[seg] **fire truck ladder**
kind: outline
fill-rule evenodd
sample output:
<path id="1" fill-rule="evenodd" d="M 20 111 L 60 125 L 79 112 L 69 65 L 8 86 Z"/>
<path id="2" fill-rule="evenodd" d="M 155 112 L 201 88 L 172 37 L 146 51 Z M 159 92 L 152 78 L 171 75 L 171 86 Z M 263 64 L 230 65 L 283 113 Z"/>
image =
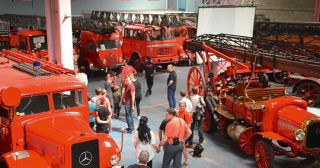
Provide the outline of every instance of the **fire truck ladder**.
<path id="1" fill-rule="evenodd" d="M 26 15 L 19 15 L 7 14 L 3 14 L 5 15 L 0 15 L 0 20 L 10 23 L 10 26 L 21 27 L 27 28 L 27 27 L 31 26 L 35 26 L 40 29 L 45 29 L 46 24 L 45 19 L 46 18 L 42 16 Z"/>
<path id="2" fill-rule="evenodd" d="M 14 64 L 13 63 L 13 67 L 23 71 L 34 75 L 35 73 L 33 69 L 33 64 L 36 59 L 31 57 L 30 56 L 30 55 L 23 53 L 19 51 L 13 50 L 3 50 L 3 54 L 1 55 L 18 63 Z M 37 60 L 40 62 L 41 68 L 37 73 L 42 76 L 47 76 L 53 74 L 57 75 L 62 74 L 74 75 L 76 73 L 73 71 L 58 65 L 51 63 L 47 61 L 41 60 Z"/>
<path id="3" fill-rule="evenodd" d="M 145 24 L 150 24 L 159 26 L 168 26 L 175 27 L 184 25 L 191 26 L 195 26 L 197 13 L 195 13 L 167 11 L 160 11 L 162 10 L 156 11 L 132 11 L 128 10 L 130 11 L 92 11 L 91 18 L 92 19 L 101 19 L 115 23 L 128 24 L 134 23 Z M 143 18 L 142 20 L 141 22 L 141 18 Z"/>
<path id="4" fill-rule="evenodd" d="M 305 36 L 316 35 L 320 35 L 320 23 L 310 22 L 312 23 L 308 23 L 288 22 L 255 22 L 254 25 L 254 37 L 264 37 L 274 35 L 292 35 Z"/>
<path id="5" fill-rule="evenodd" d="M 0 36 L 9 36 L 10 32 L 10 28 L 9 23 L 4 21 L 0 21 Z"/>
<path id="6" fill-rule="evenodd" d="M 184 49 L 189 50 L 193 52 L 199 52 L 204 51 L 203 44 L 205 44 L 212 49 L 224 54 L 228 55 L 230 57 L 242 60 L 244 62 L 248 61 L 252 62 L 256 57 L 256 62 L 261 65 L 271 68 L 281 69 L 281 70 L 299 73 L 306 76 L 310 76 L 320 78 L 320 58 L 317 54 L 310 52 L 304 51 L 304 50 L 289 43 L 281 42 L 276 43 L 271 40 L 267 40 L 259 38 L 254 38 L 248 37 L 223 34 L 214 35 L 208 34 L 204 35 L 198 36 L 192 40 L 188 41 L 184 43 Z M 286 49 L 282 49 L 282 46 L 286 46 Z"/>
<path id="7" fill-rule="evenodd" d="M 95 19 L 81 18 L 73 17 L 72 20 L 72 24 L 73 30 L 84 30 L 89 31 L 100 34 L 109 34 L 115 31 L 114 25 L 109 21 L 101 19 Z"/>
<path id="8" fill-rule="evenodd" d="M 93 33 L 108 34 L 114 32 L 114 27 L 112 23 L 102 19 L 90 19 L 74 17 L 72 19 L 72 26 L 74 30 L 85 30 L 95 32 Z M 40 29 L 45 29 L 45 17 L 39 16 L 21 15 L 3 14 L 5 15 L 0 15 L 0 20 L 10 23 L 11 26 L 22 27 L 27 28 L 30 26 L 35 26 Z M 1 34 L 1 29 L 0 32 Z"/>

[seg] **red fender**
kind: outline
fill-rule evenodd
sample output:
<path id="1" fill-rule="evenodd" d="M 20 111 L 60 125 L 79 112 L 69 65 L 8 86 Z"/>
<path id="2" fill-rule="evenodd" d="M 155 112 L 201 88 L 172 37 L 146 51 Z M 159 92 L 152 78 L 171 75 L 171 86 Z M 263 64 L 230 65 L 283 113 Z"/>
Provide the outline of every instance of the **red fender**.
<path id="1" fill-rule="evenodd" d="M 30 150 L 25 150 L 21 151 L 14 151 L 3 154 L 1 157 L 8 167 L 9 168 L 19 168 L 23 167 L 38 168 L 49 168 L 51 167 L 44 158 L 42 158 L 39 154 L 34 151 Z"/>
<path id="2" fill-rule="evenodd" d="M 283 107 L 289 105 L 294 105 L 299 107 L 305 110 L 307 110 L 307 102 L 300 98 L 292 96 L 284 96 L 276 98 L 275 98 L 265 102 L 266 111 L 264 112 L 261 126 L 261 130 L 264 131 L 272 131 L 275 122 L 276 117 L 275 116 L 277 111 Z"/>

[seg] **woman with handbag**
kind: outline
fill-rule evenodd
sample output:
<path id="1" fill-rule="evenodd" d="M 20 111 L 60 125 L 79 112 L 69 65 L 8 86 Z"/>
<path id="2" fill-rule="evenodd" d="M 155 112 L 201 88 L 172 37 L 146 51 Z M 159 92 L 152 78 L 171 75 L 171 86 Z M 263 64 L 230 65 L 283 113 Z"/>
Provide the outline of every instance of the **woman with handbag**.
<path id="1" fill-rule="evenodd" d="M 204 100 L 202 96 L 199 95 L 199 87 L 196 86 L 192 88 L 192 95 L 190 99 L 191 99 L 192 105 L 192 118 L 191 129 L 192 133 L 187 142 L 188 145 L 192 145 L 193 143 L 194 128 L 197 122 L 197 126 L 199 138 L 199 142 L 200 144 L 204 143 L 203 129 L 203 125 L 204 115 L 206 105 Z"/>

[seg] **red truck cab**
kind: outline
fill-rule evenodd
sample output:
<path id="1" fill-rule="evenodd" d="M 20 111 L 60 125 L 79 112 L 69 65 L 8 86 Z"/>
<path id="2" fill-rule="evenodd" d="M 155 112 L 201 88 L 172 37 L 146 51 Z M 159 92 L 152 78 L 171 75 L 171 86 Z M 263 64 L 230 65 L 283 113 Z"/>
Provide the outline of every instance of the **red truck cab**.
<path id="1" fill-rule="evenodd" d="M 4 50 L 0 57 L 0 72 L 3 78 L 0 82 L 0 167 L 33 167 L 42 168 L 46 167 L 75 168 L 83 167 L 92 168 L 106 167 L 110 168 L 118 164 L 121 158 L 120 151 L 116 143 L 109 135 L 100 133 L 94 133 L 89 126 L 89 112 L 86 86 L 73 76 L 74 72 L 45 61 L 39 60 L 41 68 L 35 71 L 31 64 L 36 60 L 21 51 Z M 36 72 L 41 75 L 34 76 Z"/>
<path id="2" fill-rule="evenodd" d="M 167 65 L 171 63 L 178 63 L 177 46 L 176 41 L 169 31 L 164 27 L 149 25 L 135 24 L 137 25 L 128 25 L 124 27 L 124 33 L 122 50 L 125 59 L 138 70 L 140 70 L 142 65 L 145 61 L 148 56 L 153 60 L 155 64 L 162 65 Z"/>
<path id="3" fill-rule="evenodd" d="M 80 35 L 80 54 L 78 62 L 80 66 L 84 66 L 86 68 L 86 72 L 89 72 L 91 70 L 95 71 L 99 70 L 116 69 L 121 67 L 125 63 L 122 57 L 121 44 L 121 36 L 119 32 L 116 32 L 108 34 L 100 34 L 89 31 L 82 31 Z"/>
<path id="4" fill-rule="evenodd" d="M 46 33 L 43 32 L 39 30 L 27 29 L 22 29 L 24 30 L 20 30 L 17 34 L 19 38 L 19 41 L 18 48 L 23 51 L 23 52 L 41 59 L 48 60 L 48 55 L 47 38 Z"/>

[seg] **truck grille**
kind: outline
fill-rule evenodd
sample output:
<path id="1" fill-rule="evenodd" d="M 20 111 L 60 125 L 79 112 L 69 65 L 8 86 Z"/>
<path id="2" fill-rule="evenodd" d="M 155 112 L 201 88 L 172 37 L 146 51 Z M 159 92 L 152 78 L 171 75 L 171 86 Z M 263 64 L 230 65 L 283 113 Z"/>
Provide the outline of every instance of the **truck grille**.
<path id="1" fill-rule="evenodd" d="M 306 134 L 305 147 L 310 150 L 320 149 L 320 122 L 313 122 L 308 125 Z"/>
<path id="2" fill-rule="evenodd" d="M 172 51 L 172 49 L 170 48 L 159 48 L 158 53 L 158 55 L 169 55 Z"/>
<path id="3" fill-rule="evenodd" d="M 89 141 L 75 144 L 72 145 L 72 168 L 99 168 L 99 151 L 98 140 L 93 140 Z"/>

